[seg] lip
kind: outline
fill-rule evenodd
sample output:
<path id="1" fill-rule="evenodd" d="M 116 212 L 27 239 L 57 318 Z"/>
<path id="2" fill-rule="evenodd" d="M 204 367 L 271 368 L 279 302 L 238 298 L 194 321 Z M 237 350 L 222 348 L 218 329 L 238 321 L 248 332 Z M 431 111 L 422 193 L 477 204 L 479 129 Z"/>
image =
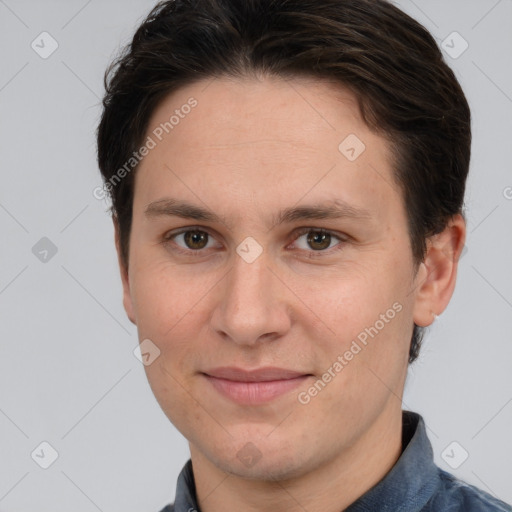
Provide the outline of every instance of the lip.
<path id="1" fill-rule="evenodd" d="M 255 405 L 268 402 L 296 388 L 312 375 L 291 370 L 273 367 L 267 367 L 254 370 L 247 370 L 231 367 L 223 367 L 213 369 L 203 373 L 204 377 L 208 380 L 215 390 L 224 396 L 239 404 L 246 405 Z"/>
<path id="2" fill-rule="evenodd" d="M 203 372 L 207 375 L 221 379 L 240 382 L 260 382 L 292 379 L 306 375 L 306 373 L 275 367 L 264 367 L 252 370 L 246 370 L 235 367 L 219 367 Z"/>

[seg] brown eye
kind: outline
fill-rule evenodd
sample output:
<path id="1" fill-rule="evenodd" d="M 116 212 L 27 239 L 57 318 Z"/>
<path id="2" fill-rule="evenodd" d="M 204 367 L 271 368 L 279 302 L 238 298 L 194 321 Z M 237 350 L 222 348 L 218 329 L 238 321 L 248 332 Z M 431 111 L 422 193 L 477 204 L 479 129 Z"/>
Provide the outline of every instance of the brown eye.
<path id="1" fill-rule="evenodd" d="M 161 242 L 167 250 L 173 253 L 189 257 L 195 257 L 202 258 L 211 255 L 212 249 L 222 249 L 222 245 L 216 242 L 216 238 L 207 231 L 194 226 L 190 226 L 173 232 L 169 232 L 164 235 Z"/>
<path id="2" fill-rule="evenodd" d="M 208 233 L 198 230 L 194 230 L 192 231 L 186 231 L 182 233 L 183 235 L 184 241 L 188 248 L 194 250 L 198 250 L 202 249 L 207 245 L 208 241 Z"/>
<path id="3" fill-rule="evenodd" d="M 345 245 L 348 241 L 348 238 L 342 234 L 322 228 L 305 227 L 299 229 L 295 236 L 295 241 L 294 246 L 304 252 L 307 252 L 309 258 L 325 256 L 329 255 L 338 250 L 342 250 Z"/>
<path id="4" fill-rule="evenodd" d="M 329 247 L 331 242 L 331 234 L 319 231 L 310 231 L 307 238 L 307 242 L 313 250 L 321 250 L 325 249 Z"/>

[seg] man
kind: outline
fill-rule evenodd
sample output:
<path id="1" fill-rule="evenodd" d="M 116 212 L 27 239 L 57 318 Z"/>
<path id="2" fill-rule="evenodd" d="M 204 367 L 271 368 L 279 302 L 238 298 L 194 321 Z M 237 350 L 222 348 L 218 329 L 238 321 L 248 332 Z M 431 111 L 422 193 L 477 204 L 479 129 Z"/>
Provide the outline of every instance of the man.
<path id="1" fill-rule="evenodd" d="M 462 208 L 470 155 L 470 111 L 463 92 L 427 30 L 384 0 L 243 0 L 190 0 L 159 3 L 138 29 L 131 44 L 107 72 L 103 115 L 98 130 L 98 159 L 112 207 L 126 311 L 148 356 L 145 367 L 149 383 L 164 413 L 189 442 L 191 457 L 179 477 L 175 502 L 163 511 L 367 511 L 512 510 L 510 506 L 436 468 L 422 417 L 400 407 L 408 364 L 417 357 L 423 331 L 447 306 L 455 286 L 458 260 L 464 245 L 466 229 Z"/>

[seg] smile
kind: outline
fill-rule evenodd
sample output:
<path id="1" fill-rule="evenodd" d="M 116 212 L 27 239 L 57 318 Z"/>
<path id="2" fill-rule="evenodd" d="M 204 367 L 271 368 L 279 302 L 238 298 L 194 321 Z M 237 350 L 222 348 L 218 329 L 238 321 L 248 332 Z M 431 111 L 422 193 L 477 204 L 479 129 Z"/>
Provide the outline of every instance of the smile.
<path id="1" fill-rule="evenodd" d="M 235 402 L 242 405 L 253 405 L 262 404 L 270 401 L 289 392 L 303 384 L 311 375 L 300 374 L 290 372 L 286 373 L 286 378 L 282 377 L 284 375 L 281 371 L 281 378 L 274 378 L 270 380 L 272 374 L 277 372 L 265 371 L 267 376 L 263 377 L 263 370 L 258 378 L 258 372 L 240 374 L 240 371 L 233 370 L 232 374 L 237 374 L 237 377 L 226 377 L 227 372 L 217 372 L 220 376 L 215 376 L 205 373 L 202 374 L 210 384 L 217 392 Z"/>

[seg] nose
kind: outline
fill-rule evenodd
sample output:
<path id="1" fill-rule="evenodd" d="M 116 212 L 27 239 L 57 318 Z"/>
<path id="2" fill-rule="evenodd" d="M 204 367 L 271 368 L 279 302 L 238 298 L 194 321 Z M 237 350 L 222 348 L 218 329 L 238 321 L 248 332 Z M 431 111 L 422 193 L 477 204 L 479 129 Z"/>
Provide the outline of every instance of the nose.
<path id="1" fill-rule="evenodd" d="M 291 321 L 289 314 L 289 304 L 287 304 L 287 289 L 276 275 L 276 271 L 270 269 L 265 251 L 254 261 L 250 264 L 236 254 L 233 266 L 222 281 L 222 289 L 211 318 L 211 326 L 215 332 L 224 338 L 243 346 L 251 346 L 256 345 L 263 341 L 272 341 L 282 336 L 290 329 Z"/>

